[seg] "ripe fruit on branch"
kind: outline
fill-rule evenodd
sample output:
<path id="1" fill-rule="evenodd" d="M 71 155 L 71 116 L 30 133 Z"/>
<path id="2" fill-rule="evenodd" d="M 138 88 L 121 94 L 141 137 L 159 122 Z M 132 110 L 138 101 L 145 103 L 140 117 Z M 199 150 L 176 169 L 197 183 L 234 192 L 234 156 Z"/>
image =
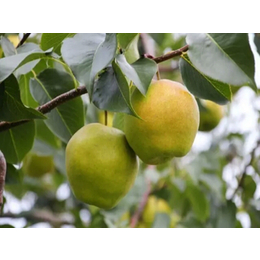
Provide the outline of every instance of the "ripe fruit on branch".
<path id="1" fill-rule="evenodd" d="M 205 132 L 213 130 L 219 123 L 221 120 L 223 116 L 223 107 L 211 101 L 207 100 L 201 100 L 201 104 L 205 107 L 200 109 L 200 121 L 199 130 L 201 131 L 205 131 Z"/>
<path id="2" fill-rule="evenodd" d="M 83 127 L 75 133 L 68 143 L 66 150 L 66 166 L 68 179 L 72 190 L 76 198 L 81 201 L 105 209 L 112 209 L 123 198 L 133 185 L 138 171 L 138 163 L 137 158 L 134 152 L 128 144 L 124 133 L 117 129 L 96 123 L 92 123 Z"/>
<path id="3" fill-rule="evenodd" d="M 148 164 L 161 164 L 175 157 L 181 157 L 187 154 L 191 148 L 198 130 L 199 122 L 199 111 L 197 103 L 192 94 L 180 83 L 168 80 L 160 80 L 152 82 L 145 97 L 136 89 L 132 96 L 133 107 L 142 120 L 129 115 L 125 115 L 125 133 L 129 144 L 142 161 Z"/>

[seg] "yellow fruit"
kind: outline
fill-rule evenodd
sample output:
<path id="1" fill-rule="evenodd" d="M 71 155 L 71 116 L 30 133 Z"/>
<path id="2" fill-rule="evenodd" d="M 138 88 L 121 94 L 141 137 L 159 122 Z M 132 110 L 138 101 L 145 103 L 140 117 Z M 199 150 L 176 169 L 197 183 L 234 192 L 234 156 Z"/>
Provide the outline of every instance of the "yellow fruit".
<path id="1" fill-rule="evenodd" d="M 112 127 L 113 123 L 113 115 L 114 117 L 113 113 L 108 111 L 107 114 L 107 126 L 108 126 Z M 99 111 L 98 113 L 99 123 L 104 124 L 105 124 L 105 112 L 103 111 Z"/>
<path id="2" fill-rule="evenodd" d="M 19 36 L 17 35 L 8 35 L 8 37 L 7 38 L 11 41 L 9 42 L 13 43 L 14 47 L 16 47 L 20 41 Z"/>
<path id="3" fill-rule="evenodd" d="M 202 105 L 206 108 L 204 110 L 200 108 L 200 121 L 199 130 L 202 131 L 210 131 L 214 129 L 219 123 L 223 116 L 223 107 L 211 101 L 207 100 L 201 100 Z"/>
<path id="4" fill-rule="evenodd" d="M 138 163 L 136 155 L 128 144 L 123 131 L 97 123 L 93 123 L 85 126 L 75 133 L 68 143 L 66 150 L 66 166 L 68 179 L 72 190 L 76 198 L 81 201 L 105 209 L 112 209 L 123 198 L 133 185 L 138 171 Z"/>
<path id="5" fill-rule="evenodd" d="M 46 174 L 47 173 L 52 173 L 54 170 L 54 164 L 53 157 L 51 156 L 44 156 L 33 153 L 28 153 L 24 159 L 23 164 L 23 173 L 31 177 L 40 177 Z"/>
<path id="6" fill-rule="evenodd" d="M 175 228 L 177 224 L 180 220 L 181 219 L 180 216 L 173 212 L 172 214 L 171 212 L 170 220 L 171 218 L 170 224 L 170 228 Z"/>
<path id="7" fill-rule="evenodd" d="M 133 107 L 137 113 L 143 120 L 134 117 L 129 115 L 125 115 L 125 133 L 129 144 L 142 161 L 148 164 L 160 164 L 170 160 L 174 157 L 181 157 L 187 154 L 190 150 L 198 130 L 199 122 L 199 111 L 197 103 L 192 94 L 180 83 L 164 79 L 152 82 L 145 97 L 136 89 L 132 96 Z"/>
<path id="8" fill-rule="evenodd" d="M 143 212 L 142 217 L 143 222 L 149 227 L 151 227 L 154 221 L 156 213 L 165 213 L 169 214 L 171 213 L 171 209 L 166 201 L 162 199 L 158 198 L 154 196 L 149 196 L 148 200 Z"/>

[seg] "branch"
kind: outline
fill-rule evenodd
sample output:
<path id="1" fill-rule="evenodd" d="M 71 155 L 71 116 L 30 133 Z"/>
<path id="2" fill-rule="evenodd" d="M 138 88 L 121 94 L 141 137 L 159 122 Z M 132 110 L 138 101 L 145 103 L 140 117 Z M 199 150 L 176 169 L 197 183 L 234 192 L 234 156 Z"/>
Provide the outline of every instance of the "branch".
<path id="1" fill-rule="evenodd" d="M 6 168 L 6 161 L 4 156 L 2 152 L 0 150 L 0 212 L 3 204 L 3 193 L 5 184 Z"/>
<path id="2" fill-rule="evenodd" d="M 21 40 L 16 47 L 17 48 L 21 46 L 22 44 L 23 46 L 23 43 L 27 40 L 31 33 L 24 33 L 24 34 Z"/>
<path id="3" fill-rule="evenodd" d="M 137 224 L 141 217 L 143 211 L 147 203 L 149 195 L 150 195 L 151 191 L 151 183 L 148 179 L 147 184 L 147 189 L 145 193 L 144 193 L 141 201 L 137 210 L 134 214 L 131 220 L 130 227 L 132 228 L 136 227 Z"/>
<path id="4" fill-rule="evenodd" d="M 242 175 L 238 183 L 238 185 L 233 194 L 231 197 L 231 200 L 233 200 L 235 196 L 241 187 L 242 188 L 243 188 L 244 182 L 246 175 L 247 170 L 252 164 L 255 158 L 255 152 L 260 145 L 260 140 L 258 140 L 256 145 L 254 149 L 252 150 L 251 154 L 251 158 L 248 164 L 245 165 Z"/>
<path id="5" fill-rule="evenodd" d="M 81 86 L 76 89 L 71 90 L 58 96 L 45 104 L 40 106 L 35 110 L 37 110 L 42 113 L 45 114 L 49 112 L 53 109 L 62 104 L 70 100 L 87 93 L 86 87 L 85 86 Z M 19 125 L 29 122 L 31 120 L 20 120 L 22 121 L 12 122 L 0 122 L 0 132 L 4 131 Z"/>
<path id="6" fill-rule="evenodd" d="M 178 56 L 182 55 L 182 53 L 187 51 L 188 49 L 188 45 L 186 45 L 184 46 L 179 49 L 172 51 L 169 52 L 164 55 L 158 57 L 152 58 L 156 63 L 160 63 L 167 60 L 171 59 Z"/>

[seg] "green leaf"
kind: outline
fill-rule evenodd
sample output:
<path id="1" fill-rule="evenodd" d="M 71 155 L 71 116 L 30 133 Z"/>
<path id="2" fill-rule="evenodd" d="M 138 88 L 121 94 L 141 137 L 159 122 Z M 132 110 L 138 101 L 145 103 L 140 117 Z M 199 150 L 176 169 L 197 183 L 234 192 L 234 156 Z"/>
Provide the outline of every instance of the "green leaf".
<path id="1" fill-rule="evenodd" d="M 116 62 L 119 66 L 128 79 L 131 80 L 140 91 L 143 95 L 145 95 L 155 74 L 157 70 L 157 65 L 153 60 L 145 58 L 142 58 L 130 65 L 126 60 L 125 56 L 121 54 L 116 57 Z"/>
<path id="2" fill-rule="evenodd" d="M 124 114 L 122 113 L 115 113 L 113 120 L 113 127 L 118 129 L 124 132 Z"/>
<path id="3" fill-rule="evenodd" d="M 119 47 L 120 48 L 124 50 L 127 49 L 127 48 L 134 39 L 138 34 L 139 33 L 118 33 L 117 36 Z"/>
<path id="4" fill-rule="evenodd" d="M 16 79 L 13 75 L 10 75 L 5 81 L 0 84 L 0 120 L 4 121 L 11 122 L 17 121 L 25 119 L 45 119 L 46 117 L 38 111 L 34 109 L 26 107 L 25 107 L 21 101 L 19 88 L 18 83 Z"/>
<path id="5" fill-rule="evenodd" d="M 23 176 L 21 171 L 17 169 L 11 164 L 8 163 L 7 166 L 6 178 L 5 183 L 8 184 L 21 184 L 22 182 Z"/>
<path id="6" fill-rule="evenodd" d="M 0 43 L 4 53 L 5 57 L 11 56 L 16 54 L 16 50 L 14 46 L 10 41 L 9 39 L 5 37 L 1 37 Z"/>
<path id="7" fill-rule="evenodd" d="M 63 43 L 61 50 L 62 56 L 65 62 L 69 65 L 79 82 L 85 85 L 91 98 L 93 90 L 94 80 L 98 72 L 102 70 L 106 67 L 111 63 L 115 56 L 117 47 L 117 43 L 116 34 L 90 33 L 86 34 L 78 34 L 70 39 L 66 39 Z"/>
<path id="8" fill-rule="evenodd" d="M 248 175 L 246 175 L 244 179 L 243 186 L 242 200 L 245 202 L 247 202 L 251 199 L 252 199 L 256 190 L 257 185 L 256 184 L 252 177 Z"/>
<path id="9" fill-rule="evenodd" d="M 189 184 L 186 190 L 186 193 L 190 201 L 194 212 L 197 217 L 200 221 L 206 221 L 209 216 L 209 211 L 210 207 L 209 206 L 209 202 L 206 197 L 204 193 L 196 186 Z"/>
<path id="10" fill-rule="evenodd" d="M 74 133 L 81 128 L 84 124 L 84 109 L 82 99 L 79 97 L 64 103 L 60 105 L 47 114 L 49 116 L 45 122 L 49 129 L 58 137 L 63 141 L 67 143 Z M 46 103 L 56 97 L 70 90 L 74 89 L 74 82 L 70 74 L 65 72 L 54 69 L 46 69 L 37 76 L 37 78 L 30 80 L 30 90 L 35 100 L 41 105 Z"/>
<path id="11" fill-rule="evenodd" d="M 17 126 L 5 131 L 1 132 L 0 133 L 0 149 L 4 154 L 7 162 L 11 164 L 16 164 L 21 162 L 25 156 L 31 149 L 33 145 L 35 134 L 35 125 L 33 121 L 30 121 L 30 122 Z"/>
<path id="12" fill-rule="evenodd" d="M 236 86 L 248 85 L 249 86 L 256 90 L 254 78 L 255 69 L 254 68 L 254 58 L 249 43 L 248 34 L 244 33 L 209 33 L 194 33 L 192 34 L 188 34 L 186 40 L 189 47 L 188 54 L 191 61 L 195 67 L 207 76 L 222 82 Z"/>
<path id="13" fill-rule="evenodd" d="M 217 221 L 216 228 L 231 228 L 235 227 L 236 219 L 236 205 L 231 201 L 227 201 L 227 204 L 223 206 L 219 209 L 219 215 Z"/>
<path id="14" fill-rule="evenodd" d="M 187 55 L 183 55 L 179 62 L 180 71 L 185 85 L 192 94 L 200 98 L 210 100 L 220 104 L 224 104 L 231 100 L 232 96 L 231 90 L 229 85 L 212 79 L 208 77 L 202 73 L 192 64 Z"/>
<path id="15" fill-rule="evenodd" d="M 74 33 L 43 33 L 41 39 L 41 47 L 43 50 L 47 50 L 53 47 L 53 51 L 54 51 L 60 47 L 63 40 L 69 37 L 72 37 L 76 34 Z"/>
<path id="16" fill-rule="evenodd" d="M 124 51 L 125 59 L 126 57 L 127 62 L 131 64 L 138 60 L 140 57 L 138 45 L 139 39 L 139 35 L 140 34 L 136 35 L 134 39 L 132 40 L 128 46 Z"/>
<path id="17" fill-rule="evenodd" d="M 255 33 L 254 36 L 254 42 L 256 46 L 258 54 L 260 54 L 260 33 Z"/>
<path id="18" fill-rule="evenodd" d="M 29 52 L 23 53 L 19 53 L 21 54 L 14 55 L 0 59 L 0 82 L 4 81 L 7 78 L 17 69 L 23 65 L 31 61 L 36 60 L 42 58 L 46 56 L 48 52 L 47 51 L 45 52 L 38 50 L 34 50 Z"/>
<path id="19" fill-rule="evenodd" d="M 155 217 L 152 228 L 169 228 L 170 226 L 170 216 L 168 214 L 164 213 L 157 213 L 156 212 Z"/>
<path id="20" fill-rule="evenodd" d="M 126 113 L 131 115 L 135 115 L 135 112 L 131 104 L 130 94 L 130 90 L 127 81 L 119 67 L 116 63 L 113 63 L 113 68 L 109 67 L 99 78 L 96 83 L 94 89 L 93 98 L 93 102 L 99 109 L 111 111 L 116 112 L 121 112 Z"/>

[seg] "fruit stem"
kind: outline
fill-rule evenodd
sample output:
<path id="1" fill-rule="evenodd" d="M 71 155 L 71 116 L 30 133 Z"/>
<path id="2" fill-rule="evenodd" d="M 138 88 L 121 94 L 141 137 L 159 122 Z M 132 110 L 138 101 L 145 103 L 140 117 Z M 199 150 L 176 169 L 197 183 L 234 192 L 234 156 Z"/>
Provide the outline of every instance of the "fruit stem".
<path id="1" fill-rule="evenodd" d="M 159 71 L 159 69 L 156 73 L 157 80 L 160 80 L 161 79 Z"/>
<path id="2" fill-rule="evenodd" d="M 104 111 L 105 119 L 105 124 L 107 127 L 107 110 Z"/>

